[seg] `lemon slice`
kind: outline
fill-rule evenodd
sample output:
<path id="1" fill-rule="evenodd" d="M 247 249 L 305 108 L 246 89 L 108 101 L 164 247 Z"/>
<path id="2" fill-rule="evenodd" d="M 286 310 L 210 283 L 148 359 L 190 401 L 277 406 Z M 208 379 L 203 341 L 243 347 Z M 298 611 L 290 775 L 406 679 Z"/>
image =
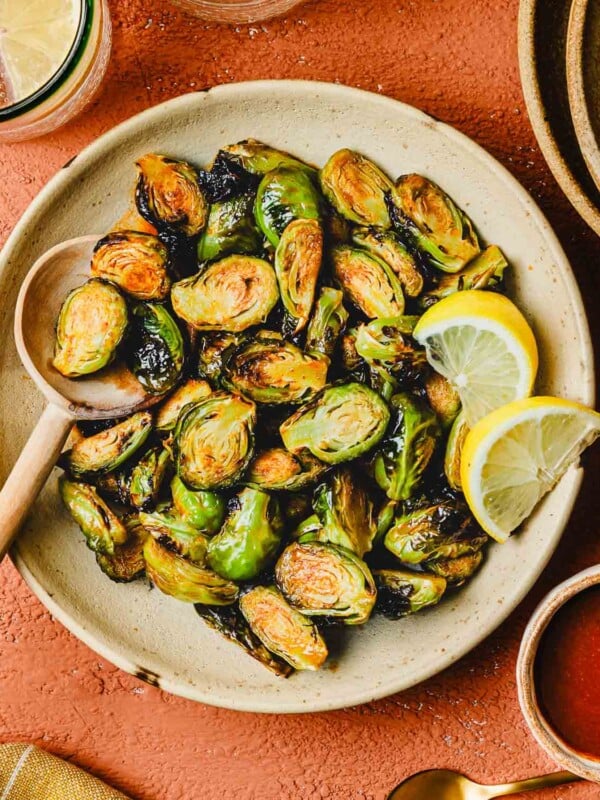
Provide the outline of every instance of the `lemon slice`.
<path id="1" fill-rule="evenodd" d="M 515 401 L 493 412 L 478 422 L 467 435 L 461 455 L 461 480 L 464 493 L 472 512 L 484 530 L 497 541 L 503 542 L 532 511 L 541 498 L 550 491 L 570 466 L 578 461 L 581 454 L 600 434 L 600 414 L 578 403 L 554 397 L 535 397 Z"/>
<path id="2" fill-rule="evenodd" d="M 486 291 L 471 290 L 457 292 L 441 300 L 424 313 L 413 332 L 415 339 L 425 347 L 428 360 L 435 370 L 448 379 L 459 394 L 468 424 L 471 428 L 477 421 L 495 409 L 516 399 L 527 397 L 532 391 L 538 365 L 538 353 L 534 335 L 525 319 L 514 303 L 502 295 Z"/>
<path id="3" fill-rule="evenodd" d="M 49 81 L 56 73 L 67 57 L 75 39 L 81 14 L 81 0 L 0 0 L 0 69 L 6 83 L 10 102 L 15 103 L 28 97 Z"/>

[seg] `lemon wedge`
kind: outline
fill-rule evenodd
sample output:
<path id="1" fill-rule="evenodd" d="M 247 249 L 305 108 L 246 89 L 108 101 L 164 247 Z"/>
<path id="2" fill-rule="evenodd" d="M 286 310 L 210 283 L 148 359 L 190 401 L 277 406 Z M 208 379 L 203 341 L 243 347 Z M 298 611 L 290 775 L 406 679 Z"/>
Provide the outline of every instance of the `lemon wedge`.
<path id="1" fill-rule="evenodd" d="M 471 427 L 480 419 L 498 407 L 531 394 L 538 367 L 538 351 L 533 333 L 519 309 L 505 296 L 487 291 L 470 290 L 457 292 L 441 300 L 423 314 L 413 333 L 416 340 L 425 347 L 428 360 L 435 370 L 448 379 L 459 394 L 467 422 Z"/>
<path id="2" fill-rule="evenodd" d="M 541 498 L 552 489 L 569 467 L 577 462 L 581 454 L 600 434 L 600 414 L 578 403 L 554 397 L 534 397 L 515 401 L 492 412 L 477 423 L 466 436 L 461 457 L 461 479 L 463 491 L 472 512 L 483 529 L 497 541 L 502 542 L 528 517 Z"/>

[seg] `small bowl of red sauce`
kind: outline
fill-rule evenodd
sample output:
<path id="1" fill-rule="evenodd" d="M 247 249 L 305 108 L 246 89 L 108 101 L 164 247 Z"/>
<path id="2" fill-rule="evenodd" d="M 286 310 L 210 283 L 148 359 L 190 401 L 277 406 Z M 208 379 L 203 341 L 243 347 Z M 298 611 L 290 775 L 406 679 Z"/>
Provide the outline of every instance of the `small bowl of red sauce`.
<path id="1" fill-rule="evenodd" d="M 534 613 L 524 633 L 517 663 L 517 683 L 521 708 L 529 727 L 540 745 L 560 766 L 588 780 L 600 782 L 600 565 L 579 573 L 558 586 L 546 596 Z"/>

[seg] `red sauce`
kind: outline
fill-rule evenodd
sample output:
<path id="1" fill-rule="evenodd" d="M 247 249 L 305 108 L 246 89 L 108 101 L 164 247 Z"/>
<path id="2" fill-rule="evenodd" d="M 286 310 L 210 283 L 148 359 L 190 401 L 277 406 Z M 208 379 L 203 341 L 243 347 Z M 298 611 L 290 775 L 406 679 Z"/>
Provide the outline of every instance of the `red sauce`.
<path id="1" fill-rule="evenodd" d="M 536 678 L 537 694 L 541 709 L 550 724 L 566 744 L 583 754 L 600 759 L 600 587 L 594 587 L 583 592 L 568 602 L 556 614 L 543 636 L 536 659 Z"/>

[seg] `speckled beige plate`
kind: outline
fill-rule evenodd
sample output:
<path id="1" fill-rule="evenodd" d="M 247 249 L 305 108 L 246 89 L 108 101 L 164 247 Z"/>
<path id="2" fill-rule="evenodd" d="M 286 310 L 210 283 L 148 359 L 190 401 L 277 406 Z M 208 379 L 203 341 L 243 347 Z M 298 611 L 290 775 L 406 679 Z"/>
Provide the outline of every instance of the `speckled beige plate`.
<path id="1" fill-rule="evenodd" d="M 588 328 L 578 290 L 563 251 L 533 200 L 493 158 L 464 136 L 412 108 L 382 97 L 335 85 L 284 81 L 223 86 L 207 93 L 187 95 L 140 114 L 100 138 L 51 181 L 32 204 L 13 233 L 0 258 L 0 335 L 5 344 L 0 357 L 0 448 L 3 474 L 15 459 L 40 410 L 42 400 L 19 363 L 12 341 L 12 311 L 19 283 L 33 261 L 45 249 L 63 239 L 109 227 L 125 208 L 137 155 L 155 149 L 200 163 L 209 161 L 221 144 L 255 136 L 321 165 L 338 146 L 354 147 L 377 161 L 393 176 L 409 171 L 422 172 L 442 184 L 475 221 L 485 241 L 500 243 L 514 267 L 513 293 L 535 329 L 541 351 L 539 390 L 591 403 L 593 399 L 593 370 Z M 114 585 L 97 569 L 94 557 L 59 502 L 55 475 L 50 479 L 12 553 L 16 564 L 30 587 L 60 621 L 91 647 L 117 665 L 175 693 L 204 702 L 245 710 L 280 712 L 314 711 L 358 704 L 405 689 L 450 665 L 495 629 L 526 594 L 546 564 L 564 528 L 581 482 L 581 471 L 571 469 L 522 531 L 504 546 L 491 546 L 488 562 L 469 586 L 435 609 L 397 623 L 375 620 L 360 630 L 346 631 L 333 657 L 334 668 L 278 679 L 203 625 L 191 607 L 168 598 L 144 584 Z"/>

